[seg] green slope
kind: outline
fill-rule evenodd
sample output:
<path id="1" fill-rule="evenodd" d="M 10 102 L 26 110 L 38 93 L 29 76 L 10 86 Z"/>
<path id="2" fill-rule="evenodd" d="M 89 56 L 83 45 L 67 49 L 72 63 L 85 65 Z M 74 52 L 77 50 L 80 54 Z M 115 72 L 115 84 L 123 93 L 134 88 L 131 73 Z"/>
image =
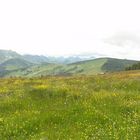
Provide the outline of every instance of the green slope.
<path id="1" fill-rule="evenodd" d="M 17 72 L 22 69 L 23 70 L 25 70 L 29 67 L 33 66 L 33 64 L 29 62 L 19 58 L 13 58 L 15 59 L 10 59 L 6 61 L 1 64 L 0 65 L 0 77 L 16 76 L 18 75 L 19 76 Z"/>
<path id="2" fill-rule="evenodd" d="M 76 75 L 83 74 L 87 75 L 100 73 L 102 72 L 101 68 L 103 64 L 108 60 L 104 58 L 102 59 L 98 59 L 86 61 L 75 63 L 67 65 L 59 64 L 48 64 L 48 63 L 40 65 L 36 65 L 31 67 L 29 67 L 26 69 L 20 69 L 16 71 L 11 72 L 9 75 L 12 76 L 23 76 L 34 77 L 38 76 L 53 75 Z"/>
<path id="3" fill-rule="evenodd" d="M 75 67 L 75 70 L 70 71 L 73 73 L 80 74 L 89 74 L 87 75 L 91 74 L 95 74 L 103 72 L 102 70 L 102 66 L 107 62 L 107 58 L 100 58 L 98 59 L 90 60 L 76 63 L 70 64 L 69 67 Z"/>
<path id="4" fill-rule="evenodd" d="M 9 62 L 6 68 L 14 68 L 13 71 L 11 71 L 5 74 L 4 76 L 18 76 L 35 77 L 39 76 L 56 75 L 92 75 L 99 74 L 107 72 L 123 71 L 127 67 L 132 65 L 138 62 L 139 61 L 127 60 L 123 59 L 105 58 L 99 58 L 97 59 L 83 61 L 71 64 L 64 65 L 64 64 L 47 63 L 36 65 L 32 65 L 28 62 L 24 60 L 18 60 L 19 64 L 14 62 L 15 65 L 9 61 Z"/>
<path id="5" fill-rule="evenodd" d="M 125 70 L 126 67 L 131 66 L 134 64 L 136 64 L 138 61 L 131 60 L 121 59 L 107 58 L 107 62 L 102 66 L 102 70 L 105 72 L 107 72 L 120 71 Z"/>
<path id="6" fill-rule="evenodd" d="M 13 58 L 15 59 L 11 59 L 6 61 L 0 65 L 0 68 L 2 68 L 6 70 L 14 70 L 28 67 L 33 65 L 33 64 L 29 62 L 19 58 Z"/>
<path id="7" fill-rule="evenodd" d="M 97 59 L 84 61 L 71 64 L 63 66 L 61 69 L 61 73 L 63 72 L 65 74 L 84 75 L 90 75 L 102 73 L 106 72 L 110 72 L 121 71 L 126 70 L 124 69 L 128 66 L 130 66 L 138 62 L 139 61 L 128 60 L 122 59 L 106 58 L 99 58 Z"/>
<path id="8" fill-rule="evenodd" d="M 63 65 L 58 66 L 60 65 L 58 64 L 51 64 L 48 63 L 44 64 L 36 65 L 25 68 L 19 69 L 12 71 L 4 76 L 7 76 L 5 77 L 14 76 L 18 76 L 33 77 L 43 76 L 50 75 L 56 75 L 60 72 L 57 72 L 57 68 L 58 69 L 61 67 L 59 66 L 63 67 Z M 56 69 L 56 73 L 55 71 Z"/>

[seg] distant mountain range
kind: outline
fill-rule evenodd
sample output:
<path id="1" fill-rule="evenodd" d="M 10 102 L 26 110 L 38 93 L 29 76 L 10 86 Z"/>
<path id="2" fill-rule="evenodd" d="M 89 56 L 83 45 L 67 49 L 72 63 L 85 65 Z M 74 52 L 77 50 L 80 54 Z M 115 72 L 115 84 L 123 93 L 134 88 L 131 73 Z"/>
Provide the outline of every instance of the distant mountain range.
<path id="1" fill-rule="evenodd" d="M 83 55 L 75 55 L 67 57 L 61 57 L 63 56 L 59 57 L 46 56 L 40 55 L 28 55 L 30 54 L 25 55 L 21 55 L 14 51 L 8 50 L 0 50 L 0 64 L 6 61 L 7 60 L 11 59 L 18 58 L 22 59 L 35 64 L 38 64 L 47 63 L 45 62 L 50 63 L 57 63 L 66 64 L 73 63 L 78 61 L 89 60 L 95 58 L 95 56 L 94 58 L 91 54 L 91 56 Z"/>
<path id="2" fill-rule="evenodd" d="M 89 75 L 102 73 L 109 72 L 120 71 L 125 70 L 125 68 L 133 65 L 134 64 L 138 63 L 140 61 L 128 60 L 124 59 L 106 58 L 99 58 L 95 59 L 93 56 L 87 57 L 78 56 L 64 57 L 50 57 L 35 55 L 21 55 L 13 51 L 5 50 L 0 50 L 0 77 L 20 76 L 29 77 L 43 76 L 50 75 Z"/>

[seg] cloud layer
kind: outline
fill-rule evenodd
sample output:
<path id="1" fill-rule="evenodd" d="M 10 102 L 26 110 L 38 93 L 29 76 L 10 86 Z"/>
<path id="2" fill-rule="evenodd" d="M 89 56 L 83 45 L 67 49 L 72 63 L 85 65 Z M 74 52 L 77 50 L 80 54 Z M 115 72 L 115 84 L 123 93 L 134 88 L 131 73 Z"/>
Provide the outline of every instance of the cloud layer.
<path id="1" fill-rule="evenodd" d="M 140 29 L 140 23 L 139 16 L 140 10 L 139 6 L 140 4 L 139 0 L 100 0 L 96 1 L 90 0 L 87 1 L 83 0 L 73 0 L 69 1 L 63 0 L 53 0 L 49 1 L 43 0 L 26 0 L 22 1 L 16 0 L 5 0 L 0 2 L 0 49 L 9 49 L 17 51 L 21 53 L 41 54 L 54 55 L 66 55 L 84 53 L 88 53 L 99 54 L 102 56 L 106 56 L 131 59 L 140 59 L 139 53 L 140 51 L 139 43 Z M 126 32 L 125 34 L 120 33 L 116 35 L 117 32 L 122 32 Z"/>

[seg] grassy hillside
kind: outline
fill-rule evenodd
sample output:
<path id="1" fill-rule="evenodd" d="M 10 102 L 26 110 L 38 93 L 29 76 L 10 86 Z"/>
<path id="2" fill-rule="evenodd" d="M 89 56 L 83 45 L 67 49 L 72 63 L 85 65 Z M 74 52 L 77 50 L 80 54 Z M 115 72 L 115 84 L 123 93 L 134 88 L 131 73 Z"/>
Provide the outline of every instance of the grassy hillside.
<path id="1" fill-rule="evenodd" d="M 45 64 L 37 65 L 32 66 L 27 68 L 19 69 L 12 71 L 10 71 L 7 75 L 6 73 L 5 77 L 13 76 L 20 77 L 20 76 L 25 77 L 36 77 L 41 76 L 45 75 L 43 76 L 50 75 L 55 75 L 55 69 L 57 74 L 57 70 L 59 67 L 63 67 L 63 65 L 56 64 L 52 64 L 46 63 Z"/>
<path id="2" fill-rule="evenodd" d="M 9 50 L 0 50 L 0 77 L 9 77 L 13 76 L 20 77 L 18 76 L 27 77 L 34 77 L 52 75 L 96 75 L 96 74 L 109 72 L 122 71 L 126 69 L 126 67 L 130 67 L 134 64 L 138 63 L 140 61 L 135 61 L 122 59 L 106 58 L 101 58 L 89 60 L 86 59 L 88 58 L 83 58 L 79 56 L 73 56 L 65 58 L 66 57 L 49 57 L 38 55 L 21 55 L 13 51 Z"/>
<path id="3" fill-rule="evenodd" d="M 33 66 L 33 64 L 29 62 L 19 58 L 13 58 L 15 59 L 10 59 L 6 61 L 1 64 L 0 65 L 0 77 L 6 77 L 15 76 L 20 76 L 20 74 L 18 75 L 18 71 L 20 70 L 24 70 L 28 68 L 29 67 Z"/>
<path id="4" fill-rule="evenodd" d="M 101 73 L 110 72 L 121 71 L 125 70 L 125 68 L 134 64 L 138 62 L 138 61 L 127 60 L 110 58 L 100 58 L 96 59 L 78 62 L 70 64 L 65 64 L 47 63 L 37 64 L 31 65 L 33 64 L 22 59 L 12 59 L 7 61 L 0 66 L 4 65 L 9 71 L 5 71 L 7 72 L 4 74 L 2 73 L 4 77 L 15 76 L 20 76 L 33 77 L 51 75 L 95 75 Z"/>
<path id="5" fill-rule="evenodd" d="M 129 60 L 123 59 L 124 60 L 120 59 L 107 58 L 107 62 L 103 64 L 105 65 L 102 66 L 102 70 L 106 72 L 118 71 L 122 71 L 125 70 L 126 67 L 131 66 L 134 64 L 136 64 L 138 61 Z"/>
<path id="6" fill-rule="evenodd" d="M 62 64 L 44 64 L 36 66 L 34 66 L 23 71 L 28 74 L 26 76 L 32 77 L 30 76 L 53 75 L 95 75 L 101 73 L 110 72 L 121 71 L 125 70 L 126 67 L 131 65 L 137 63 L 137 61 L 127 60 L 120 59 L 108 58 L 99 58 L 97 59 L 96 59 L 84 61 L 79 62 L 66 65 Z"/>
<path id="7" fill-rule="evenodd" d="M 86 75 L 95 74 L 103 72 L 102 67 L 107 61 L 107 59 L 105 58 L 100 58 L 102 59 L 98 59 L 85 61 L 75 63 L 66 65 L 62 64 L 53 64 L 45 63 L 40 65 L 36 65 L 28 68 L 26 69 L 20 69 L 16 71 L 12 71 L 9 75 L 6 76 L 23 76 L 32 77 L 50 75 L 82 75 L 82 74 Z"/>
<path id="8" fill-rule="evenodd" d="M 24 139 L 33 140 L 38 140 L 42 139 L 55 140 L 57 139 L 62 140 L 114 140 L 139 140 L 140 138 L 139 132 L 140 128 L 140 105 L 139 107 L 140 99 L 140 71 L 135 71 L 131 72 L 124 72 L 118 73 L 93 76 L 62 77 L 34 78 L 28 79 L 22 78 L 0 79 L 0 139 L 5 140 L 26 140 Z"/>
<path id="9" fill-rule="evenodd" d="M 0 65 L 0 70 L 2 68 L 6 70 L 14 70 L 18 69 L 25 68 L 29 67 L 33 65 L 33 63 L 31 63 L 25 60 L 18 58 L 13 58 L 15 59 L 10 59 L 1 64 Z"/>
<path id="10" fill-rule="evenodd" d="M 91 60 L 80 62 L 75 63 L 68 65 L 71 66 L 76 67 L 76 68 L 80 70 L 73 73 L 85 74 L 89 74 L 87 75 L 92 74 L 96 74 L 102 72 L 102 66 L 107 62 L 107 58 L 100 58 L 98 59 Z"/>

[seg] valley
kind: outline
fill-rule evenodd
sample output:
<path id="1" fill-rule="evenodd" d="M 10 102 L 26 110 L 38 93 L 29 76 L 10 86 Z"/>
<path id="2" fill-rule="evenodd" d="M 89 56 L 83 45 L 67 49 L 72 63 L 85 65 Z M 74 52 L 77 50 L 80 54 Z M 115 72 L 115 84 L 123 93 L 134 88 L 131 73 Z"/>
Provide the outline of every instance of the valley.
<path id="1" fill-rule="evenodd" d="M 125 71 L 125 68 L 133 65 L 134 64 L 138 63 L 140 61 L 122 59 L 110 58 L 104 57 L 106 58 L 89 58 L 89 60 L 84 59 L 76 57 L 73 57 L 73 61 L 72 62 L 72 57 L 68 58 L 63 58 L 63 63 L 62 61 L 62 57 L 60 62 L 57 58 L 48 58 L 44 56 L 35 56 L 27 55 L 23 56 L 16 53 L 17 52 L 9 51 L 5 51 L 3 50 L 2 52 L 0 51 L 3 55 L 1 56 L 0 71 L 0 77 L 30 77 L 49 76 L 57 75 L 59 76 L 78 75 L 96 75 L 102 73 L 107 73 L 119 71 Z"/>

